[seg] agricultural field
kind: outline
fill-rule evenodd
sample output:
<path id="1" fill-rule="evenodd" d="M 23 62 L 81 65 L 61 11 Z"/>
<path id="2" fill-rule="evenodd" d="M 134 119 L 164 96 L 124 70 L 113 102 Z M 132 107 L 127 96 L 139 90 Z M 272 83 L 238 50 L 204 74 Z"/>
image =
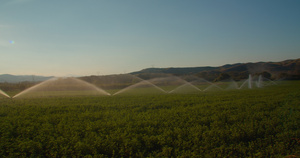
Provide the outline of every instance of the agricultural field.
<path id="1" fill-rule="evenodd" d="M 287 157 L 293 155 L 300 157 L 300 81 L 285 81 L 280 84 L 261 88 L 233 90 L 211 91 L 195 93 L 175 93 L 169 94 L 159 93 L 155 94 L 133 95 L 71 96 L 66 96 L 25 98 L 10 98 L 0 95 L 0 157 Z"/>

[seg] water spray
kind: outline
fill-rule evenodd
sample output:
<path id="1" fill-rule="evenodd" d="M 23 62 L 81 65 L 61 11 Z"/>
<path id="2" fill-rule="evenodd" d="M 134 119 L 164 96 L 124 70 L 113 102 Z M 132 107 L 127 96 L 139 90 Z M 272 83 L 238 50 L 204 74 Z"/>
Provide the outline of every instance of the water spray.
<path id="1" fill-rule="evenodd" d="M 251 74 L 249 74 L 248 83 L 248 88 L 251 89 L 252 89 L 252 78 Z"/>
<path id="2" fill-rule="evenodd" d="M 106 95 L 110 96 L 119 94 L 141 86 L 147 87 L 151 87 L 159 91 L 164 93 L 189 92 L 194 91 L 201 92 L 207 91 L 213 88 L 221 90 L 229 89 L 230 88 L 235 89 L 239 89 L 246 88 L 253 89 L 254 86 L 260 88 L 264 86 L 271 85 L 275 85 L 276 83 L 269 79 L 265 78 L 261 75 L 253 77 L 250 73 L 247 80 L 241 81 L 241 86 L 239 87 L 238 83 L 233 80 L 225 82 L 220 82 L 220 85 L 208 81 L 202 78 L 199 78 L 195 76 L 186 80 L 177 76 L 171 76 L 154 78 L 146 80 L 134 75 L 129 74 L 125 79 L 127 80 L 126 84 L 130 83 L 137 82 L 131 85 L 120 90 L 113 94 L 111 94 L 104 90 L 90 83 L 75 77 L 59 78 L 52 78 L 37 84 L 11 97 L 6 93 L 0 90 L 0 94 L 5 96 L 9 98 L 15 98 L 26 94 L 30 97 L 31 96 L 51 96 L 74 95 Z M 145 89 L 145 92 L 151 92 L 150 89 Z M 225 88 L 221 85 L 226 85 L 230 84 Z M 133 77 L 128 79 L 128 76 Z"/>
<path id="3" fill-rule="evenodd" d="M 9 95 L 1 90 L 0 89 L 0 94 L 1 94 L 9 98 L 11 98 Z"/>

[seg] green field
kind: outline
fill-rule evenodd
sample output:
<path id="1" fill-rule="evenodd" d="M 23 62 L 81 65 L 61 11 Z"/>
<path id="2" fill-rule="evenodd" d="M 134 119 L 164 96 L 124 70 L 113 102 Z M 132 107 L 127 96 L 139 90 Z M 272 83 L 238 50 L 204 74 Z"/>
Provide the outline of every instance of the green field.
<path id="1" fill-rule="evenodd" d="M 0 97 L 0 157 L 283 157 L 291 155 L 300 156 L 300 81 L 286 81 L 281 84 L 263 88 L 219 91 L 211 91 L 191 94 L 159 94 L 100 96 L 77 96 L 30 98 L 18 98 L 10 99 L 3 96 Z"/>

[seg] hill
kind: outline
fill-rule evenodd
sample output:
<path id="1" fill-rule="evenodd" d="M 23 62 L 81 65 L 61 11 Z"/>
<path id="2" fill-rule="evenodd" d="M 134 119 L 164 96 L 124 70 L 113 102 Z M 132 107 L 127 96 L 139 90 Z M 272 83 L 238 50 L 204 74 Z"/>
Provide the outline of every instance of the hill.
<path id="1" fill-rule="evenodd" d="M 15 75 L 5 74 L 1 74 L 0 77 L 0 82 L 15 83 L 23 82 L 27 81 L 34 82 L 38 82 L 47 80 L 53 77 L 54 76 L 46 76 L 48 77 L 43 76 L 27 75 Z"/>
<path id="2" fill-rule="evenodd" d="M 245 63 L 227 64 L 222 66 L 216 67 L 211 67 L 207 66 L 203 67 L 193 67 L 177 68 L 173 67 L 167 68 L 149 68 L 141 70 L 142 71 L 132 72 L 131 74 L 139 76 L 145 79 L 148 76 L 155 74 L 163 73 L 166 74 L 170 74 L 178 76 L 189 75 L 193 75 L 211 80 L 213 80 L 223 75 L 229 76 L 234 79 L 238 80 L 247 78 L 249 74 L 263 74 L 267 77 L 273 79 L 285 78 L 288 79 L 300 79 L 300 58 L 298 59 L 288 60 L 277 62 L 265 62 L 249 63 Z"/>
<path id="3" fill-rule="evenodd" d="M 296 59 L 282 61 L 278 62 L 267 62 L 247 63 L 243 63 L 227 64 L 222 66 L 216 67 L 207 66 L 201 67 L 180 67 L 158 68 L 147 68 L 140 71 L 130 73 L 127 75 L 133 75 L 143 79 L 148 79 L 162 76 L 162 74 L 166 74 L 178 76 L 183 76 L 192 75 L 212 81 L 225 79 L 227 78 L 231 78 L 235 80 L 240 80 L 248 78 L 248 75 L 251 74 L 255 75 L 262 74 L 267 78 L 272 79 L 282 79 L 282 78 L 291 80 L 300 79 L 300 58 Z M 54 76 L 45 76 L 25 75 L 19 76 L 7 74 L 2 74 L 0 77 L 0 83 L 17 83 L 26 81 L 33 82 L 38 82 L 48 80 Z M 129 83 L 137 79 L 132 79 L 132 76 L 116 75 L 107 75 L 103 76 L 85 76 L 80 78 L 91 83 L 98 84 L 111 82 L 116 83 L 124 80 Z"/>

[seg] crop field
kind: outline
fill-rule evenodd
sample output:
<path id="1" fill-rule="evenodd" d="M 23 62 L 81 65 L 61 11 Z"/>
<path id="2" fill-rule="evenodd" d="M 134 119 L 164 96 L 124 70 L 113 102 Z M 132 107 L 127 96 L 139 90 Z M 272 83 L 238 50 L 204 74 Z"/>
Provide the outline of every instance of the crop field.
<path id="1" fill-rule="evenodd" d="M 262 88 L 212 91 L 193 93 L 146 93 L 142 95 L 108 95 L 92 95 L 40 97 L 30 97 L 10 98 L 0 95 L 0 157 L 277 157 L 300 156 L 300 81 L 285 81 L 280 84 Z M 139 89 L 135 89 L 134 93 L 149 92 L 144 86 Z M 11 95 L 18 92 L 6 92 Z M 112 92 L 118 92 L 115 88 Z M 74 93 L 78 95 L 79 91 Z"/>

